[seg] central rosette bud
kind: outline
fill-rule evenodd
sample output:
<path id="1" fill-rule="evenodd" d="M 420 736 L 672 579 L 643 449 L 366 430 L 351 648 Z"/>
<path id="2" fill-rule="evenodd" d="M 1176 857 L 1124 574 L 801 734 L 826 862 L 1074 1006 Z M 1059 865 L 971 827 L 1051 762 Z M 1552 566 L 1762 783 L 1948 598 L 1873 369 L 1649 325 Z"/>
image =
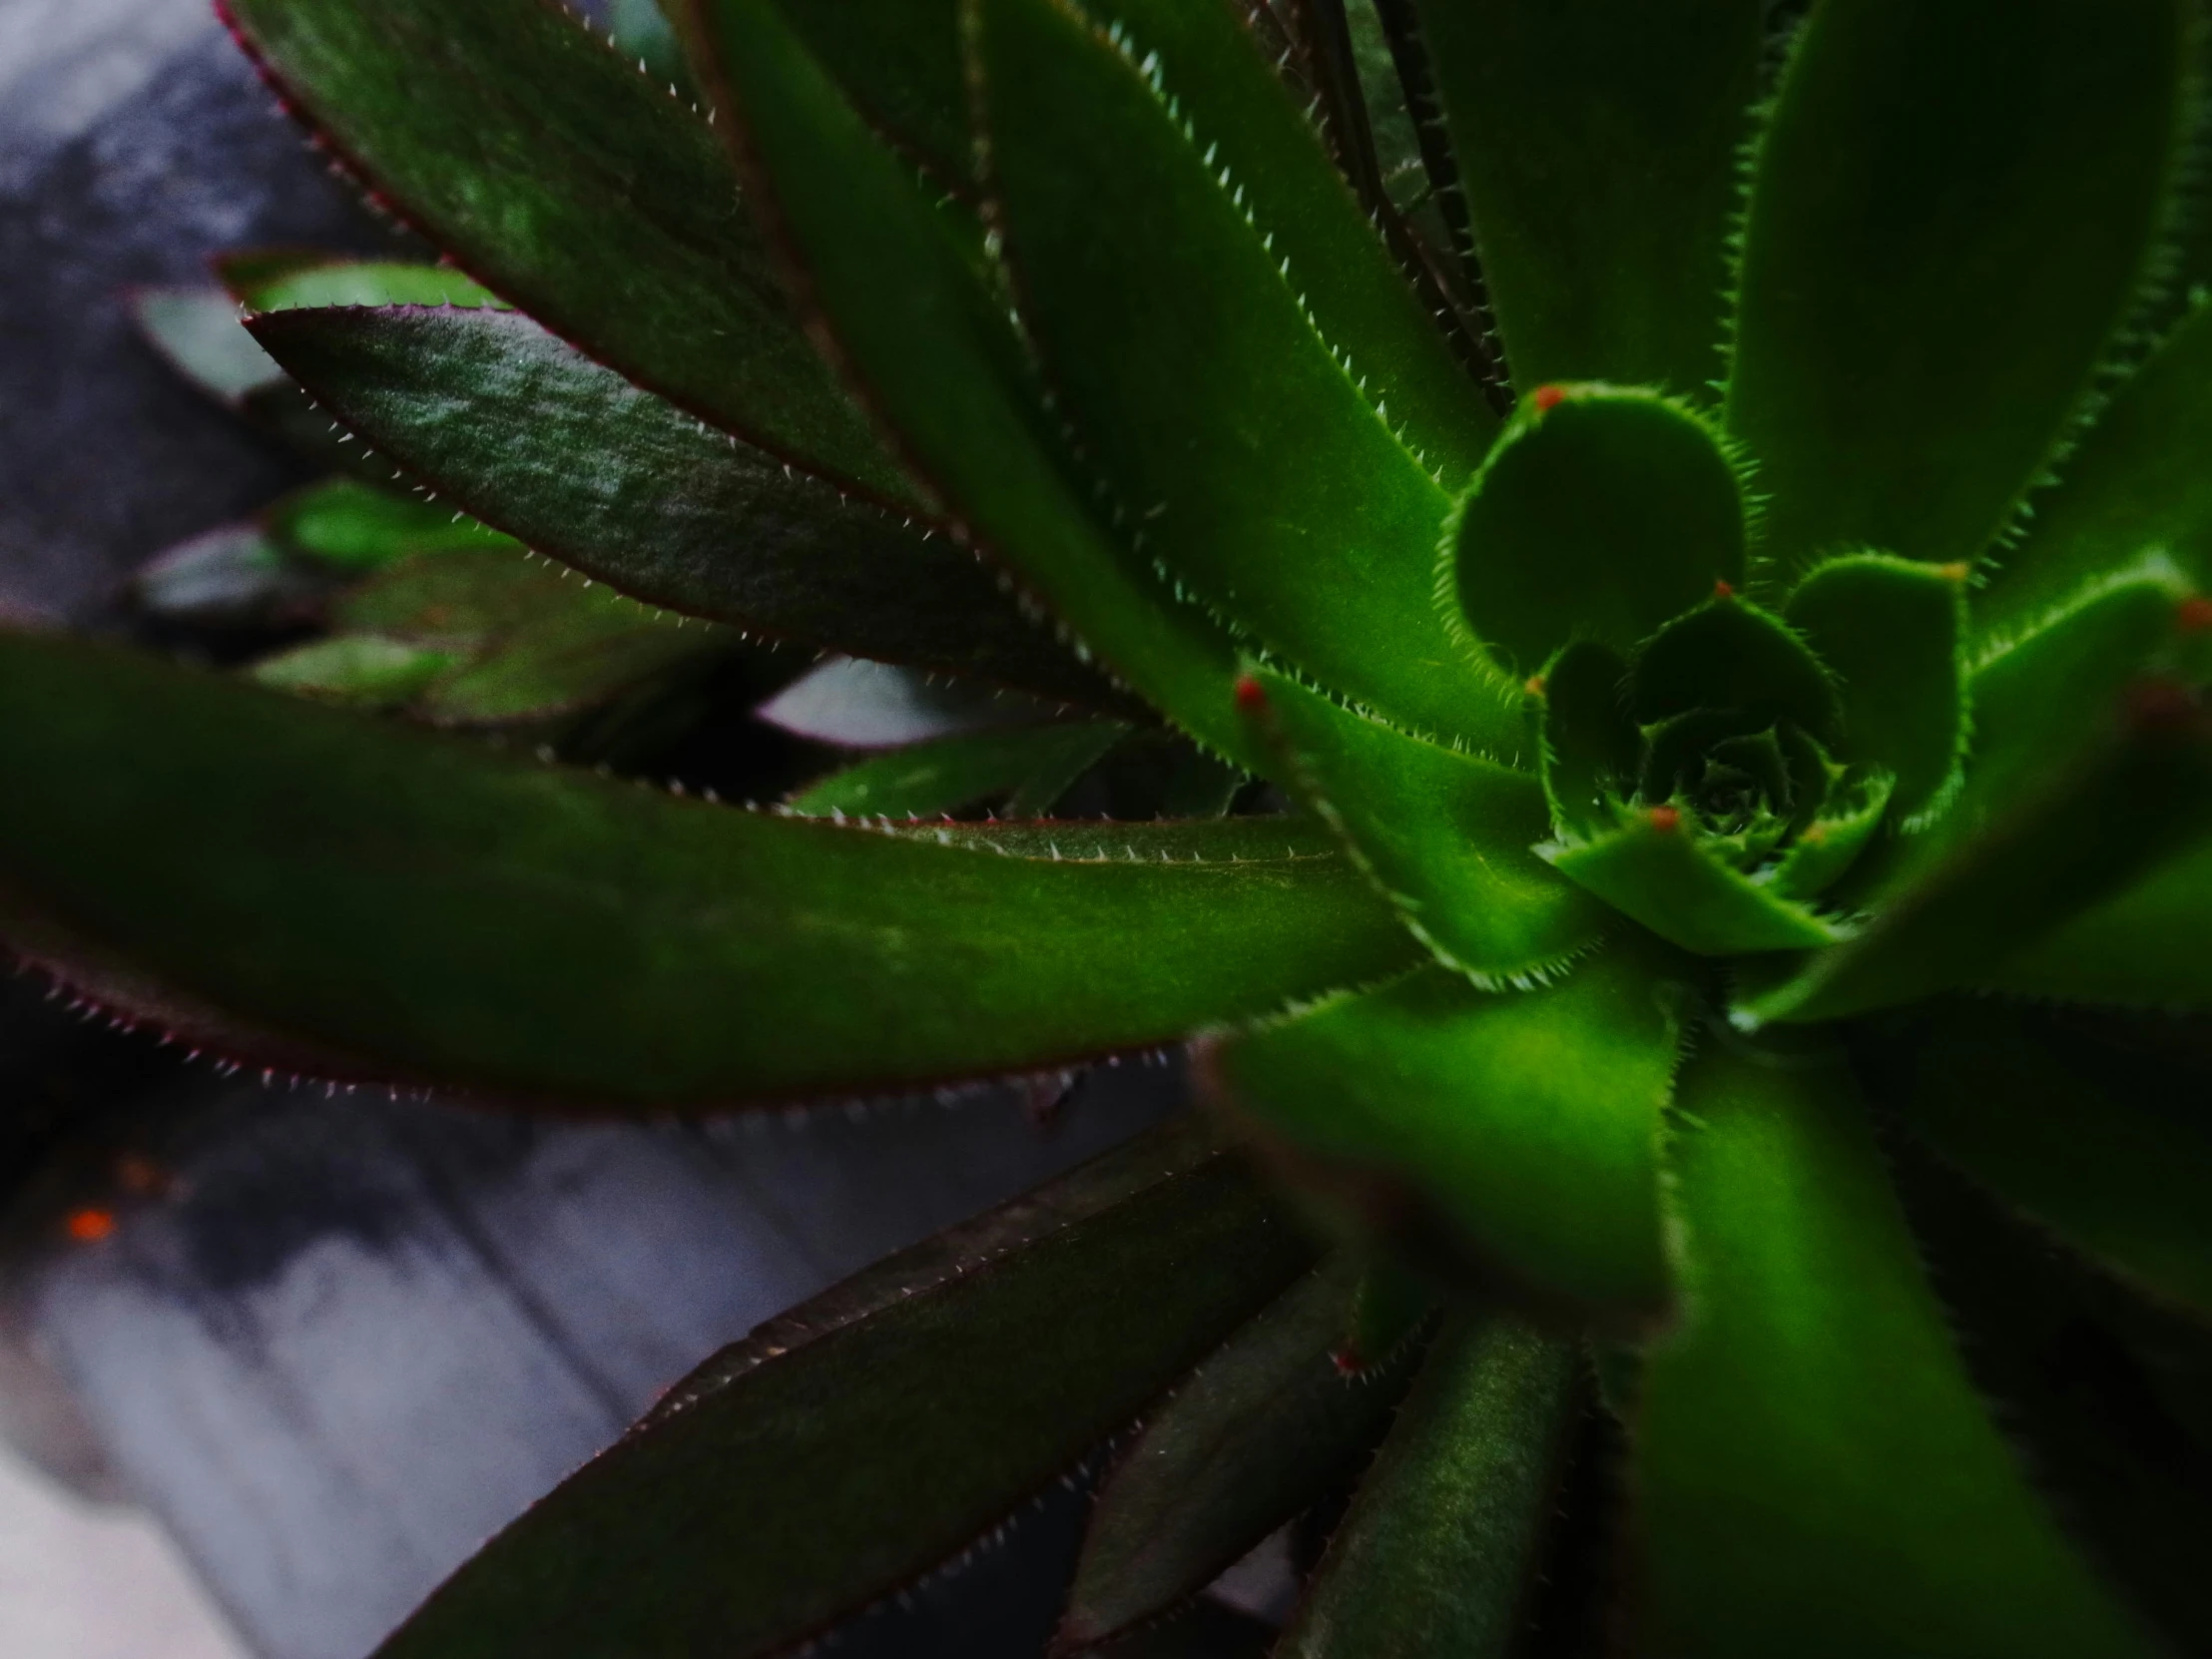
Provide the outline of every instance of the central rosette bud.
<path id="1" fill-rule="evenodd" d="M 1877 554 L 1847 553 L 1800 573 L 1774 569 L 1761 559 L 1750 465 L 1696 409 L 1652 393 L 1604 386 L 1544 387 L 1523 408 L 1460 503 L 1445 543 L 1446 574 L 1472 645 L 1523 684 L 1553 831 L 1539 853 L 1570 879 L 1679 945 L 1710 954 L 1813 948 L 1841 938 L 1850 908 L 1844 883 L 1891 810 L 1911 815 L 1936 802 L 1955 770 L 1960 735 L 1940 714 L 1952 707 L 1962 572 Z M 1898 662 L 1914 663 L 1927 684 L 1899 683 Z"/>

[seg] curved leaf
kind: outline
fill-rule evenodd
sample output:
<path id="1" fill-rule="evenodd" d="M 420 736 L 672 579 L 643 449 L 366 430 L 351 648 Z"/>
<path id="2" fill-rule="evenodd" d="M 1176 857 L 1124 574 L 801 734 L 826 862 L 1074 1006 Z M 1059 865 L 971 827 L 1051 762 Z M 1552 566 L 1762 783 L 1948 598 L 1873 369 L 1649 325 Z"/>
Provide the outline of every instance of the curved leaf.
<path id="1" fill-rule="evenodd" d="M 1354 855 L 1437 958 L 1482 985 L 1497 987 L 1538 978 L 1596 942 L 1603 917 L 1572 885 L 1553 878 L 1530 848 L 1545 831 L 1545 804 L 1538 782 L 1526 773 L 1417 739 L 1350 711 L 1282 676 L 1263 670 L 1249 676 L 1241 699 L 1286 763 L 1277 769 L 1343 834 Z"/>
<path id="2" fill-rule="evenodd" d="M 2038 996 L 2156 1008 L 2212 1007 L 2212 952 L 2205 947 L 2212 934 L 2212 849 L 2201 849 L 2173 860 L 2115 897 L 2089 909 L 1977 978 L 1988 986 Z"/>
<path id="3" fill-rule="evenodd" d="M 952 812 L 988 798 L 1013 792 L 1033 798 L 1033 812 L 1040 814 L 1129 730 L 1115 723 L 1087 722 L 964 733 L 867 758 L 808 787 L 790 800 L 793 811 L 812 816 L 850 815 L 866 817 L 913 818 Z"/>
<path id="4" fill-rule="evenodd" d="M 1881 555 L 1856 555 L 1821 564 L 1792 592 L 1784 614 L 1838 681 L 1843 705 L 1839 750 L 1843 758 L 1879 766 L 1894 778 L 1892 805 L 1908 819 L 1939 801 L 1963 762 L 1969 726 L 1963 654 L 1966 617 L 1963 566 L 1937 566 Z"/>
<path id="5" fill-rule="evenodd" d="M 2003 638 L 2107 574 L 2115 564 L 2149 547 L 2165 551 L 2202 587 L 2212 585 L 2212 477 L 2199 461 L 2212 445 L 2212 306 L 2199 304 L 2141 367 L 2118 388 L 2060 469 L 2059 484 L 2038 497 L 2022 543 L 1999 558 L 1988 590 L 1975 596 L 1974 619 L 1981 636 Z"/>
<path id="6" fill-rule="evenodd" d="M 1552 1511 L 1556 1485 L 1576 1413 L 1578 1357 L 1571 1344 L 1536 1333 L 1507 1317 L 1467 1317 L 1440 1337 L 1275 1653 L 1283 1659 L 1357 1659 L 1383 1653 L 1394 1659 L 1501 1659 L 1512 1651 Z"/>
<path id="7" fill-rule="evenodd" d="M 236 32 L 306 117 L 407 217 L 476 278 L 625 374 L 786 457 L 844 479 L 886 500 L 913 502 L 913 492 L 795 321 L 708 123 L 648 80 L 560 7 L 529 0 L 481 0 L 459 9 L 435 0 L 221 0 Z"/>
<path id="8" fill-rule="evenodd" d="M 1886 1070 L 1882 1101 L 1947 1159 L 2016 1209 L 2153 1294 L 2212 1319 L 2212 1127 L 2204 1113 L 2205 1073 L 2128 1045 L 2126 1028 L 1978 1001 L 1949 1003 L 1909 1038 L 1908 1058 Z"/>
<path id="9" fill-rule="evenodd" d="M 1665 805 L 1631 814 L 1619 827 L 1588 839 L 1547 843 L 1537 850 L 1553 868 L 1627 916 L 1683 949 L 1706 955 L 1814 949 L 1848 937 L 1848 928 L 1789 896 L 1774 883 L 1756 881 L 1703 842 L 1703 836 L 1679 809 Z"/>
<path id="10" fill-rule="evenodd" d="M 971 42 L 990 186 L 1015 299 L 1075 448 L 1096 477 L 1107 509 L 1141 549 L 1241 632 L 1335 688 L 1415 729 L 1454 733 L 1493 751 L 1509 731 L 1483 668 L 1454 651 L 1433 605 L 1435 543 L 1450 501 L 1388 417 L 1386 384 L 1369 386 L 1316 327 L 1236 181 L 1203 151 L 1211 135 L 1186 127 L 1163 88 L 1158 61 L 1095 28 L 1056 0 L 974 0 Z"/>
<path id="11" fill-rule="evenodd" d="M 1628 653 L 1670 619 L 1745 579 L 1747 510 L 1743 480 L 1717 437 L 1698 416 L 1650 392 L 1599 385 L 1552 386 L 1527 399 L 1456 508 L 1445 534 L 1445 560 L 1465 625 L 1504 665 L 1531 674 L 1572 638 Z"/>
<path id="12" fill-rule="evenodd" d="M 996 297 L 986 290 L 956 241 L 916 189 L 908 171 L 871 137 L 769 0 L 699 0 L 697 27 L 709 54 L 701 74 L 719 89 L 744 161 L 757 181 L 756 202 L 770 213 L 805 271 L 824 323 L 915 461 L 945 495 L 973 535 L 1079 634 L 1078 652 L 1095 652 L 1127 682 L 1216 752 L 1248 764 L 1256 758 L 1230 702 L 1237 663 L 1233 643 L 1196 608 L 1177 602 L 1153 572 L 1093 520 L 1045 418 L 1042 399 Z"/>
<path id="13" fill-rule="evenodd" d="M 1355 871 L 1282 820 L 1164 827 L 1058 826 L 1031 835 L 934 829 L 904 837 L 712 807 L 370 724 L 224 681 L 77 644 L 0 635 L 0 707 L 27 713 L 0 723 L 0 880 L 9 935 L 101 996 L 272 1058 L 518 1094 L 663 1109 L 1043 1066 L 1084 1053 L 1152 1044 L 1405 966 L 1415 949 Z"/>
<path id="14" fill-rule="evenodd" d="M 1678 395 L 1702 397 L 1720 374 L 1727 240 L 1738 199 L 1737 150 L 1751 136 L 1766 11 L 1757 0 L 1619 0 L 1563 7 L 1480 0 L 1421 0 L 1415 9 L 1473 224 L 1475 245 L 1509 368 L 1522 392 L 1550 380 L 1601 379 L 1662 386 Z"/>
<path id="15" fill-rule="evenodd" d="M 493 1540 L 378 1650 L 379 1659 L 446 1659 L 493 1650 L 575 1659 L 627 1652 L 740 1659 L 780 1652 L 945 1562 L 1067 1470 L 1312 1262 L 1312 1249 L 1233 1154 L 1211 1151 L 1184 1123 L 1154 1133 L 997 1212 L 877 1265 L 710 1361 L 637 1427 Z"/>
<path id="16" fill-rule="evenodd" d="M 1865 546 L 1937 562 L 1973 559 L 2013 524 L 2022 502 L 2088 413 L 2098 374 L 2157 273 L 2197 122 L 2189 41 L 2196 9 L 2183 0 L 1832 0 L 1813 9 L 1801 31 L 1758 151 L 1746 216 L 1726 413 L 1729 430 L 1748 445 L 1771 497 L 1766 554 L 1789 574 L 1816 556 Z"/>
<path id="17" fill-rule="evenodd" d="M 396 308 L 298 311 L 257 317 L 252 332 L 321 402 L 371 445 L 451 500 L 568 565 L 656 605 L 883 660 L 917 662 L 1092 704 L 1116 702 L 1116 694 L 1017 608 L 968 552 L 784 468 L 762 452 L 726 439 L 514 314 Z"/>
<path id="18" fill-rule="evenodd" d="M 230 265 L 223 269 L 227 288 L 251 312 L 301 308 L 411 306 L 508 309 L 508 303 L 453 268 L 379 261 L 304 260 L 277 268 L 266 260 L 247 266 Z"/>
<path id="19" fill-rule="evenodd" d="M 1830 1066 L 1769 1065 L 1716 1048 L 1693 1060 L 1681 1080 L 1672 1187 L 1685 1235 L 1686 1323 L 1647 1359 L 1633 1452 L 1645 1643 L 1655 1652 L 1733 1659 L 1788 1652 L 1817 1659 L 1862 1659 L 1871 1654 L 1942 1654 L 1948 1659 L 2138 1659 L 2160 1650 L 2069 1549 L 1964 1377 L 1846 1074 Z"/>
<path id="20" fill-rule="evenodd" d="M 1099 1488 L 1056 1647 L 1089 1647 L 1158 1616 L 1198 1592 L 1273 1531 L 1317 1500 L 1381 1438 L 1411 1372 L 1402 1365 L 1346 1377 L 1334 1358 L 1350 1319 L 1356 1277 L 1342 1261 L 1299 1284 L 1200 1365 L 1125 1446 Z"/>
<path id="21" fill-rule="evenodd" d="M 1561 984 L 1527 992 L 1482 992 L 1433 967 L 1380 991 L 1347 997 L 1219 1043 L 1210 1053 L 1211 1072 L 1226 1099 L 1300 1152 L 1360 1173 L 1373 1185 L 1376 1220 L 1412 1222 L 1420 1239 L 1523 1298 L 1630 1329 L 1664 1311 L 1670 1295 L 1659 1208 L 1658 1137 L 1680 1039 L 1667 961 L 1651 947 L 1623 945 L 1577 967 Z M 1420 1221 L 1407 1214 L 1405 1196 L 1417 1198 Z"/>

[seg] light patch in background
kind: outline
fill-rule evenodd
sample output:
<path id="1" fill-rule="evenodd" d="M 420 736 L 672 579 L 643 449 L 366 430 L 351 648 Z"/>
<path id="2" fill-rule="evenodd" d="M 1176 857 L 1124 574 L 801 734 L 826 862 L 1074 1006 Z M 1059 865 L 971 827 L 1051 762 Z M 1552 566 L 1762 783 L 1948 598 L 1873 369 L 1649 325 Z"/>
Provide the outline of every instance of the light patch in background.
<path id="1" fill-rule="evenodd" d="M 249 1659 L 156 1523 L 139 1511 L 90 1503 L 58 1486 L 5 1450 L 0 1448 L 0 1653 L 15 1659 Z"/>

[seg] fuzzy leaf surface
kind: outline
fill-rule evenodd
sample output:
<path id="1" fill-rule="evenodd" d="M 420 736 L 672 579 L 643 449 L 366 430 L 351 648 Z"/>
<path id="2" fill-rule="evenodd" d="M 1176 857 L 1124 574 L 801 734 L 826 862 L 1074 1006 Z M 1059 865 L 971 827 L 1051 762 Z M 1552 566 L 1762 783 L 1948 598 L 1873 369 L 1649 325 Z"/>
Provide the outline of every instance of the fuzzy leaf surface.
<path id="1" fill-rule="evenodd" d="M 1660 1224 L 1658 1142 L 1677 1052 L 1677 1018 L 1658 951 L 1624 943 L 1575 968 L 1562 983 L 1529 992 L 1481 992 L 1439 967 L 1225 1040 L 1212 1055 L 1214 1074 L 1227 1099 L 1301 1151 L 1374 1178 L 1385 1218 L 1396 1194 L 1411 1194 L 1433 1220 L 1421 1237 L 1456 1255 L 1473 1272 L 1535 1302 L 1630 1328 L 1664 1310 L 1671 1292 Z"/>
<path id="2" fill-rule="evenodd" d="M 967 733 L 906 747 L 855 763 L 792 797 L 792 810 L 811 816 L 837 814 L 901 818 L 949 813 L 990 797 L 1018 790 L 1042 796 L 1041 812 L 1128 730 L 1107 721 Z"/>
<path id="3" fill-rule="evenodd" d="M 996 1213 L 869 1270 L 713 1360 L 631 1432 L 498 1536 L 378 1650 L 379 1659 L 429 1659 L 519 1648 L 554 1659 L 643 1651 L 676 1659 L 743 1659 L 783 1651 L 954 1556 L 1052 1482 L 1310 1264 L 1313 1249 L 1234 1153 L 1210 1152 L 1183 1124 L 1153 1134 Z"/>
<path id="4" fill-rule="evenodd" d="M 1410 728 L 1455 734 L 1494 752 L 1509 729 L 1482 669 L 1455 648 L 1433 606 L 1434 546 L 1450 502 L 1423 459 L 1392 430 L 1384 385 L 1365 388 L 1317 331 L 1236 184 L 1209 159 L 1133 56 L 1055 0 L 974 0 L 972 44 L 993 191 L 1015 296 L 1077 453 L 1095 473 L 1112 518 L 1159 567 L 1259 644 Z"/>
<path id="5" fill-rule="evenodd" d="M 1629 652 L 1666 622 L 1712 595 L 1717 583 L 1741 586 L 1746 564 L 1746 502 L 1735 465 L 1701 418 L 1650 393 L 1595 385 L 1546 389 L 1565 393 L 1548 410 L 1532 397 L 1492 450 L 1445 533 L 1458 605 L 1471 632 L 1511 671 L 1531 675 L 1572 638 Z"/>
<path id="6" fill-rule="evenodd" d="M 2033 1016 L 2012 1005 L 1954 1001 L 1915 1033 L 1909 1065 L 1899 1066 L 1882 1099 L 1944 1157 L 2010 1205 L 2143 1289 L 2212 1319 L 2212 1127 L 2203 1114 L 2204 1072 L 2159 1054 L 2153 1045 L 2130 1048 L 2126 1024 Z"/>
<path id="7" fill-rule="evenodd" d="M 269 1055 L 504 1093 L 663 1108 L 1015 1070 L 1085 1053 L 1171 1041 L 1204 1022 L 1262 1015 L 1292 998 L 1403 968 L 1418 948 L 1316 830 L 1274 820 L 1162 827 L 1074 826 L 1022 838 L 938 828 L 904 837 L 690 803 L 360 721 L 228 682 L 50 638 L 0 638 L 0 705 L 39 715 L 4 723 L 0 770 L 13 809 L 0 835 L 0 878 L 11 937 L 101 995 Z M 1043 933 L 1063 947 L 1043 962 L 1024 944 Z"/>
<path id="8" fill-rule="evenodd" d="M 760 206 L 771 215 L 807 276 L 812 299 L 872 401 L 978 542 L 1008 567 L 1119 676 L 1210 748 L 1242 763 L 1255 759 L 1230 697 L 1236 671 L 1235 646 L 1204 614 L 1175 600 L 1146 565 L 1102 530 L 1070 475 L 1000 303 L 985 287 L 904 167 L 872 137 L 770 0 L 700 0 L 696 22 L 708 54 L 701 73 L 720 93 Z"/>
<path id="9" fill-rule="evenodd" d="M 1082 10 L 1102 27 L 1119 27 L 1135 56 L 1159 55 L 1168 94 L 1240 187 L 1279 257 L 1286 257 L 1322 332 L 1392 393 L 1396 417 L 1455 485 L 1473 469 L 1496 422 L 1458 367 L 1335 168 L 1305 113 L 1291 98 L 1236 7 L 1171 0 L 1094 0 Z M 789 7 L 784 16 L 860 113 L 949 184 L 964 186 L 972 171 L 969 91 L 960 52 L 959 0 L 810 0 Z"/>
<path id="10" fill-rule="evenodd" d="M 1964 1375 L 1847 1076 L 1833 1067 L 1774 1067 L 1710 1049 L 1684 1071 L 1671 1165 L 1685 1242 L 1686 1325 L 1647 1359 L 1631 1474 L 1638 1501 L 1645 1644 L 1654 1652 L 1734 1659 L 1791 1651 L 1815 1659 L 1861 1659 L 1868 1654 L 1941 1654 L 1953 1659 L 2134 1659 L 2161 1651 L 2069 1549 Z"/>
<path id="11" fill-rule="evenodd" d="M 1396 1659 L 1501 1659 L 1512 1651 L 1552 1509 L 1557 1476 L 1578 1403 L 1576 1349 L 1505 1316 L 1465 1316 L 1439 1338 L 1276 1652 L 1284 1659 L 1348 1659 L 1382 1653 Z"/>
<path id="12" fill-rule="evenodd" d="M 2148 679 L 2116 700 L 2087 697 L 2086 708 L 2106 728 L 2083 754 L 2059 752 L 2048 767 L 2026 777 L 1998 770 L 1987 782 L 1975 777 L 1949 817 L 1960 830 L 1913 846 L 1878 897 L 1878 914 L 1857 936 L 1774 985 L 1754 987 L 1738 1008 L 1744 1022 L 1835 1018 L 1908 1001 L 1981 979 L 2076 915 L 2120 893 L 2202 843 L 2212 813 L 2212 720 L 2179 683 Z M 2047 701 L 2053 688 L 2039 686 L 2035 698 Z"/>
<path id="13" fill-rule="evenodd" d="M 1334 1358 L 1348 1327 L 1356 1276 L 1340 1261 L 1304 1280 L 1199 1365 L 1123 1449 L 1098 1491 L 1058 1642 L 1086 1647 L 1159 1615 L 1198 1591 L 1349 1472 L 1382 1435 L 1410 1376 L 1404 1365 L 1342 1376 Z"/>
<path id="14" fill-rule="evenodd" d="M 1704 955 L 1815 949 L 1847 937 L 1844 927 L 1769 883 L 1757 882 L 1705 843 L 1684 813 L 1667 808 L 1633 814 L 1616 828 L 1584 840 L 1547 843 L 1538 850 L 1556 871 L 1680 948 Z"/>
<path id="15" fill-rule="evenodd" d="M 419 227 L 471 276 L 623 373 L 783 455 L 856 484 L 886 500 L 912 501 L 911 489 L 795 320 L 714 134 L 703 119 L 644 77 L 562 8 L 529 0 L 482 0 L 459 10 L 435 0 L 224 0 L 233 27 L 296 106 Z"/>
<path id="16" fill-rule="evenodd" d="M 1968 732 L 1964 655 L 1966 616 L 1963 571 L 1881 555 L 1856 555 L 1817 566 L 1792 593 L 1784 614 L 1839 682 L 1842 705 L 1840 755 L 1880 767 L 1894 778 L 1890 804 L 1907 819 L 1937 799 L 1962 763 Z"/>
<path id="17" fill-rule="evenodd" d="M 2183 0 L 2120 0 L 2089 8 L 2067 0 L 1837 0 L 1816 7 L 1803 25 L 1757 153 L 1745 221 L 1726 414 L 1729 430 L 1748 444 L 1771 496 L 1766 555 L 1791 574 L 1819 555 L 1868 547 L 1937 562 L 1974 559 L 2010 525 L 2026 492 L 2058 455 L 2153 268 L 2195 122 L 2186 100 L 2193 8 Z"/>
<path id="18" fill-rule="evenodd" d="M 2156 547 L 2171 557 L 2200 588 L 2212 584 L 2212 479 L 2198 461 L 2212 446 L 2212 306 L 2199 304 L 2144 364 L 2119 387 L 2062 467 L 2058 485 L 2039 495 L 2022 544 L 2000 556 L 1990 589 L 1975 597 L 1974 618 L 1981 635 L 2001 638 L 2026 627 L 2108 573 L 2120 555 Z"/>
<path id="19" fill-rule="evenodd" d="M 413 306 L 510 309 L 508 303 L 458 271 L 447 267 L 387 262 L 315 261 L 285 268 L 233 268 L 225 270 L 226 285 L 239 303 L 254 312 L 298 308 Z"/>
<path id="20" fill-rule="evenodd" d="M 1737 202 L 1737 150 L 1749 138 L 1764 32 L 1758 0 L 1614 0 L 1570 7 L 1517 5 L 1509 0 L 1420 0 L 1415 9 L 1471 215 L 1476 249 L 1510 369 L 1523 393 L 1542 382 L 1598 378 L 1663 387 L 1676 395 L 1703 398 L 1719 374 L 1726 241 Z"/>
<path id="21" fill-rule="evenodd" d="M 1596 942 L 1603 916 L 1572 884 L 1556 879 L 1530 849 L 1545 831 L 1545 802 L 1537 779 L 1507 766 L 1420 740 L 1345 708 L 1281 675 L 1261 669 L 1252 676 L 1266 701 L 1255 721 L 1281 758 L 1277 771 L 1343 833 L 1355 856 L 1439 959 L 1482 984 L 1505 984 L 1542 974 Z"/>
<path id="22" fill-rule="evenodd" d="M 729 440 L 586 357 L 521 315 L 397 309 L 301 311 L 258 318 L 253 331 L 315 396 L 374 447 L 480 518 L 496 522 L 538 550 L 640 599 L 686 613 L 873 658 L 951 670 L 1086 703 L 1115 703 L 1117 695 L 1019 610 L 968 552 L 786 469 L 762 451 Z"/>

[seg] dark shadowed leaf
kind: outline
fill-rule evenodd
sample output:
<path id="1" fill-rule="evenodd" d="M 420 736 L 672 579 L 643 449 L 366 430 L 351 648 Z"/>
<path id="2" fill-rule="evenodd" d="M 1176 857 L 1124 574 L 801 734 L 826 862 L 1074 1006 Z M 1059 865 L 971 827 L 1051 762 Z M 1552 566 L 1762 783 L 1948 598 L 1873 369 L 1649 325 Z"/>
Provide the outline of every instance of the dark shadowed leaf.
<path id="1" fill-rule="evenodd" d="M 224 0 L 235 28 L 300 111 L 407 217 L 481 282 L 625 373 L 785 456 L 859 485 L 886 500 L 911 501 L 913 493 L 794 319 L 707 120 L 644 76 L 562 8 L 532 0 L 481 0 L 459 9 L 431 0 Z"/>
<path id="2" fill-rule="evenodd" d="M 1574 1346 L 1502 1316 L 1462 1315 L 1427 1355 L 1408 1398 L 1321 1563 L 1277 1652 L 1284 1659 L 1500 1659 L 1512 1652 L 1553 1508 L 1556 1484 L 1577 1409 L 1579 1358 Z"/>
<path id="3" fill-rule="evenodd" d="M 585 357 L 521 315 L 411 309 L 294 312 L 256 319 L 255 331 L 315 396 L 368 442 L 450 499 L 564 563 L 659 606 L 860 655 L 970 673 L 1089 703 L 1113 702 L 1116 694 L 1019 609 L 967 551 L 734 442 Z"/>
<path id="4" fill-rule="evenodd" d="M 1351 1471 L 1381 1436 L 1411 1373 L 1409 1357 L 1348 1377 L 1337 1362 L 1353 1313 L 1357 1265 L 1342 1258 L 1301 1283 L 1198 1366 L 1119 1453 L 1098 1492 L 1058 1642 L 1087 1648 L 1168 1610 L 1198 1591 Z"/>
<path id="5" fill-rule="evenodd" d="M 1214 1152 L 1185 1119 L 992 1214 L 886 1261 L 712 1360 L 628 1435 L 494 1540 L 379 1650 L 380 1659 L 458 1659 L 492 1649 L 571 1659 L 637 1651 L 663 1659 L 739 1659 L 783 1651 L 952 1558 L 1066 1472 L 1312 1261 L 1311 1245 L 1232 1152 Z"/>
<path id="6" fill-rule="evenodd" d="M 1287 1000 L 1407 966 L 1417 948 L 1314 828 L 1261 819 L 1188 826 L 1065 826 L 1032 832 L 932 829 L 903 836 L 692 803 L 386 727 L 199 674 L 63 641 L 20 635 L 0 641 L 0 705 L 22 713 L 0 725 L 0 778 L 15 809 L 0 820 L 0 876 L 12 938 L 103 996 L 266 1055 L 519 1094 L 664 1108 L 1021 1069 L 1089 1052 L 1171 1042 L 1197 1024 L 1263 1015 Z"/>
<path id="7" fill-rule="evenodd" d="M 810 786 L 790 800 L 793 811 L 814 816 L 846 815 L 901 818 L 947 814 L 989 798 L 1020 794 L 1036 802 L 1035 814 L 1046 812 L 1073 781 L 1127 733 L 1126 727 L 1100 721 L 961 734 L 868 758 Z"/>

